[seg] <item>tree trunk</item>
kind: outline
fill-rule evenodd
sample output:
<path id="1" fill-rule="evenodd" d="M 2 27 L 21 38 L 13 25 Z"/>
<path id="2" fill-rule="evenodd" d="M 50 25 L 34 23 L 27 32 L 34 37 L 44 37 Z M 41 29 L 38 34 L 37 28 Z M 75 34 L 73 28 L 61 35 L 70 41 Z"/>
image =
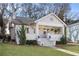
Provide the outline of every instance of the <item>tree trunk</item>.
<path id="1" fill-rule="evenodd" d="M 2 42 L 6 41 L 5 40 L 5 25 L 3 20 L 3 16 L 2 18 L 4 11 L 3 9 L 2 12 L 0 15 L 0 22 L 1 32 Z"/>

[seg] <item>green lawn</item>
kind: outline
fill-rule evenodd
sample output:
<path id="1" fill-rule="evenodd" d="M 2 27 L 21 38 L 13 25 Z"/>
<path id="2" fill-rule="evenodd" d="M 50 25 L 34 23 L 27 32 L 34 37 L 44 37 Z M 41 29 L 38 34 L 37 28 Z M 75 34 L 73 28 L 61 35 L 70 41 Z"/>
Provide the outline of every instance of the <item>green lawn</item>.
<path id="1" fill-rule="evenodd" d="M 77 45 L 62 45 L 61 48 L 74 52 L 79 53 L 79 46 Z"/>
<path id="2" fill-rule="evenodd" d="M 22 45 L 18 45 L 6 44 L 0 44 L 0 55 L 3 56 L 68 56 L 70 55 L 63 52 L 58 51 L 52 48 L 41 47 L 37 46 L 29 46 L 27 45 L 23 46 L 25 45 L 20 46 Z"/>

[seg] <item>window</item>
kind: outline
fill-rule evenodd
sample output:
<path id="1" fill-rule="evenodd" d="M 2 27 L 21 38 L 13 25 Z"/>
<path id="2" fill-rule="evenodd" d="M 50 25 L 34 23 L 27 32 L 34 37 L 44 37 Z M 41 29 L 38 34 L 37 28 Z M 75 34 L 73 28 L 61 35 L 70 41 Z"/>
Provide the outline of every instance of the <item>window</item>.
<path id="1" fill-rule="evenodd" d="M 59 28 L 57 28 L 54 30 L 55 34 L 61 34 L 61 29 Z"/>
<path id="2" fill-rule="evenodd" d="M 46 30 L 46 28 L 42 28 L 45 30 Z"/>
<path id="3" fill-rule="evenodd" d="M 55 34 L 59 33 L 58 32 L 57 29 L 54 30 Z"/>
<path id="4" fill-rule="evenodd" d="M 27 33 L 29 33 L 29 28 L 27 28 Z"/>
<path id="5" fill-rule="evenodd" d="M 49 29 L 46 30 L 49 31 Z"/>
<path id="6" fill-rule="evenodd" d="M 54 29 L 51 29 L 52 32 Z"/>

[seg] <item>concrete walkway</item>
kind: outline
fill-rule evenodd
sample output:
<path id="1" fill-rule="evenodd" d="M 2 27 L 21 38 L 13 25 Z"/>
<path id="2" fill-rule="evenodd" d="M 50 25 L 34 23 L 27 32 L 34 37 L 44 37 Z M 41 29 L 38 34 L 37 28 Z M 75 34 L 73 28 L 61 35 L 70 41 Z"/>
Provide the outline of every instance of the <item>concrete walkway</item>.
<path id="1" fill-rule="evenodd" d="M 68 50 L 63 49 L 55 47 L 56 50 L 67 53 L 75 56 L 79 56 L 79 54 L 74 52 L 72 52 Z"/>

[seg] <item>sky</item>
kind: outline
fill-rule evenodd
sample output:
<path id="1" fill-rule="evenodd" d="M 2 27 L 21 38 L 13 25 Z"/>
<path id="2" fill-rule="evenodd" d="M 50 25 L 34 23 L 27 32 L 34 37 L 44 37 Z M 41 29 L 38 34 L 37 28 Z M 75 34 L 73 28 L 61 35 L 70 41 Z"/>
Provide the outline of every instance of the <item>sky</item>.
<path id="1" fill-rule="evenodd" d="M 70 3 L 71 11 L 74 12 L 79 12 L 79 3 L 72 3 L 71 5 Z"/>
<path id="2" fill-rule="evenodd" d="M 79 19 L 79 3 L 71 3 L 70 6 L 71 10 L 69 15 L 72 16 L 70 15 L 74 16 L 75 14 L 75 21 L 78 17 Z"/>
<path id="3" fill-rule="evenodd" d="M 73 15 L 71 16 L 77 15 L 74 17 L 78 17 L 79 19 L 79 3 L 70 3 L 70 6 L 71 10 L 68 15 L 69 16 L 70 16 Z M 10 8 L 11 10 L 11 7 Z"/>

